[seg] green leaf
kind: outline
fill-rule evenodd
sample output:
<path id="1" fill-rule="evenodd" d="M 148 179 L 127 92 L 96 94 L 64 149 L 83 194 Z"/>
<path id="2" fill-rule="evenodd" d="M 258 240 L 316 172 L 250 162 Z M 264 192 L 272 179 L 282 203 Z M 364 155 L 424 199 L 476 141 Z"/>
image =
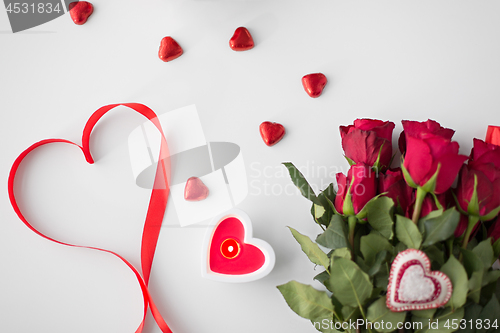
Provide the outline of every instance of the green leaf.
<path id="1" fill-rule="evenodd" d="M 463 256 L 463 264 L 468 274 L 469 278 L 472 276 L 473 272 L 483 271 L 484 270 L 484 266 L 481 260 L 478 256 L 477 254 L 472 251 L 460 248 L 461 251 Z"/>
<path id="2" fill-rule="evenodd" d="M 398 242 L 394 248 L 394 255 L 396 255 L 403 251 L 407 249 L 407 246 L 402 242 Z"/>
<path id="3" fill-rule="evenodd" d="M 316 321 L 318 322 L 311 321 L 311 322 L 316 329 L 321 332 L 326 333 L 343 333 L 341 332 L 336 330 L 333 322 L 328 321 L 322 322 Z"/>
<path id="4" fill-rule="evenodd" d="M 297 241 L 301 246 L 303 252 L 307 255 L 311 262 L 315 264 L 323 266 L 327 270 L 329 266 L 329 259 L 326 253 L 321 250 L 316 243 L 312 242 L 310 238 L 300 233 L 293 228 L 289 227 L 292 234 Z"/>
<path id="5" fill-rule="evenodd" d="M 369 269 L 367 273 L 371 277 L 378 273 L 383 265 L 386 261 L 387 253 L 388 252 L 384 250 L 378 253 L 377 253 L 373 264 Z"/>
<path id="6" fill-rule="evenodd" d="M 392 199 L 384 196 L 381 196 L 372 201 L 367 204 L 367 215 L 368 223 L 383 236 L 388 239 L 392 239 L 393 235 L 393 225 L 392 214 L 394 207 L 394 203 Z"/>
<path id="7" fill-rule="evenodd" d="M 464 315 L 465 325 L 462 324 L 463 329 L 460 329 L 456 332 L 465 333 L 475 333 L 476 331 L 475 323 L 483 307 L 479 305 L 474 303 L 469 303 L 464 309 L 465 313 Z M 473 323 L 472 325 L 470 324 Z"/>
<path id="8" fill-rule="evenodd" d="M 424 222 L 426 237 L 423 246 L 429 246 L 437 242 L 446 240 L 453 235 L 456 228 L 458 224 L 460 218 L 460 214 L 454 208 L 450 208 L 444 212 L 441 216 L 431 219 L 427 220 Z"/>
<path id="9" fill-rule="evenodd" d="M 493 244 L 494 256 L 496 258 L 500 257 L 500 239 L 499 239 Z"/>
<path id="10" fill-rule="evenodd" d="M 432 319 L 437 309 L 429 309 L 425 310 L 415 310 L 411 311 L 412 315 L 415 316 L 423 318 Z"/>
<path id="11" fill-rule="evenodd" d="M 476 330 L 477 333 L 494 332 L 500 331 L 490 326 L 497 320 L 497 324 L 500 328 L 500 305 L 495 295 L 493 294 L 490 300 L 484 307 L 478 317 L 482 324 L 482 328 Z M 489 320 L 489 329 L 486 329 L 486 320 Z"/>
<path id="12" fill-rule="evenodd" d="M 301 172 L 291 163 L 286 162 L 282 164 L 288 169 L 292 181 L 299 190 L 304 197 L 316 204 L 321 205 L 320 201 L 317 197 L 307 181 Z"/>
<path id="13" fill-rule="evenodd" d="M 445 308 L 445 310 L 440 312 L 439 314 L 435 315 L 434 319 L 430 321 L 426 318 L 422 318 L 414 316 L 412 317 L 412 321 L 421 325 L 413 332 L 418 333 L 441 333 L 452 332 L 457 329 L 453 329 L 452 324 L 453 320 L 459 325 L 460 320 L 464 317 L 464 308 L 460 308 L 454 312 L 449 308 Z M 446 324 L 449 327 L 445 327 Z M 416 328 L 418 327 L 414 326 Z"/>
<path id="14" fill-rule="evenodd" d="M 322 205 L 318 205 L 314 203 L 313 204 L 314 214 L 314 218 L 317 219 L 319 219 L 324 215 L 325 211 L 326 211 Z"/>
<path id="15" fill-rule="evenodd" d="M 373 287 L 368 275 L 361 270 L 355 263 L 350 260 L 343 258 L 338 258 L 333 263 L 331 267 L 330 285 L 331 285 L 334 296 L 344 305 L 355 307 L 362 306 L 367 298 L 371 295 Z"/>
<path id="16" fill-rule="evenodd" d="M 454 256 L 450 256 L 447 262 L 441 267 L 440 271 L 447 275 L 450 279 L 452 283 L 453 287 L 453 292 L 447 306 L 451 306 L 452 310 L 462 307 L 465 303 L 467 298 L 468 286 L 468 278 L 467 273 L 462 265 Z"/>
<path id="17" fill-rule="evenodd" d="M 317 237 L 316 242 L 321 245 L 327 248 L 332 249 L 342 248 L 348 246 L 348 242 L 346 236 L 346 224 L 343 220 L 341 216 L 337 215 L 333 215 L 330 221 L 328 228 L 322 234 Z"/>
<path id="18" fill-rule="evenodd" d="M 444 256 L 444 252 L 435 245 L 433 245 L 424 249 L 424 251 L 432 262 L 436 262 L 439 266 L 443 265 L 445 261 Z"/>
<path id="19" fill-rule="evenodd" d="M 333 319 L 335 313 L 333 305 L 330 298 L 326 292 L 317 290 L 309 285 L 302 284 L 296 281 L 291 281 L 277 287 L 285 299 L 290 308 L 301 317 L 314 321 L 320 321 L 324 319 Z"/>
<path id="20" fill-rule="evenodd" d="M 385 251 L 392 252 L 393 247 L 392 246 L 387 239 L 383 237 L 376 233 L 373 232 L 368 235 L 361 237 L 360 250 L 365 260 L 366 264 L 370 266 L 373 265 L 376 256 L 378 252 L 385 250 Z"/>
<path id="21" fill-rule="evenodd" d="M 349 321 L 350 319 L 354 321 L 359 317 L 360 313 L 359 307 L 343 306 L 341 311 L 344 319 L 344 321 Z"/>
<path id="22" fill-rule="evenodd" d="M 334 250 L 331 256 L 331 259 L 334 260 L 334 258 L 345 258 L 350 260 L 351 258 L 351 251 L 346 247 L 342 248 L 339 248 Z"/>
<path id="23" fill-rule="evenodd" d="M 404 164 L 404 160 L 402 157 L 401 163 L 401 167 L 403 174 L 403 176 L 405 180 L 409 187 L 416 188 L 418 187 L 416 183 L 413 180 L 407 169 L 404 167 L 403 162 Z"/>
<path id="24" fill-rule="evenodd" d="M 368 307 L 367 316 L 367 320 L 373 323 L 380 323 L 374 327 L 379 327 L 381 328 L 376 330 L 379 332 L 389 332 L 393 331 L 397 328 L 397 324 L 405 321 L 406 312 L 393 312 L 387 308 L 386 303 L 386 297 L 382 296 Z M 391 326 L 391 329 L 386 328 Z M 387 324 L 391 322 L 391 325 Z"/>
<path id="25" fill-rule="evenodd" d="M 313 279 L 318 281 L 323 284 L 324 284 L 324 281 L 329 280 L 330 275 L 326 270 L 316 275 Z"/>
<path id="26" fill-rule="evenodd" d="M 424 238 L 425 238 L 425 221 L 433 219 L 438 217 L 442 215 L 444 211 L 442 210 L 444 209 L 440 209 L 432 211 L 429 214 L 419 219 L 418 223 L 418 227 L 420 231 Z"/>
<path id="27" fill-rule="evenodd" d="M 494 271 L 489 271 L 484 274 L 483 276 L 483 280 L 482 285 L 483 287 L 489 284 L 497 281 L 500 277 L 500 270 L 492 270 Z"/>
<path id="28" fill-rule="evenodd" d="M 477 255 L 482 262 L 485 270 L 487 270 L 491 267 L 493 263 L 496 258 L 494 258 L 494 253 L 490 238 L 487 239 L 479 243 L 472 251 L 473 252 Z"/>
<path id="29" fill-rule="evenodd" d="M 418 228 L 413 222 L 413 221 L 403 216 L 396 215 L 396 235 L 398 239 L 405 244 L 408 248 L 419 249 L 422 242 L 422 236 Z"/>
<path id="30" fill-rule="evenodd" d="M 473 272 L 468 284 L 469 292 L 468 297 L 476 303 L 479 303 L 482 285 L 482 282 L 484 273 L 483 269 L 479 271 L 475 271 Z"/>

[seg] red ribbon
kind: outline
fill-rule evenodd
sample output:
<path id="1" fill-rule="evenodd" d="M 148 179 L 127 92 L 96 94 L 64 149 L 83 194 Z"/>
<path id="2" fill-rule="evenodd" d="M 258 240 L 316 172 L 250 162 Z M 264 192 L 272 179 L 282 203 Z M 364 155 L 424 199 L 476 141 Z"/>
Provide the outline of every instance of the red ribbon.
<path id="1" fill-rule="evenodd" d="M 140 285 L 144 301 L 144 311 L 142 321 L 135 332 L 141 333 L 143 329 L 148 307 L 150 307 L 152 315 L 163 333 L 171 333 L 171 330 L 157 309 L 149 292 L 148 287 L 149 278 L 157 242 L 168 200 L 170 172 L 169 155 L 167 143 L 159 121 L 156 114 L 150 109 L 144 105 L 136 103 L 123 103 L 104 106 L 94 112 L 87 122 L 83 131 L 82 146 L 70 141 L 62 139 L 50 139 L 39 141 L 23 151 L 13 164 L 8 181 L 8 191 L 11 204 L 17 214 L 27 227 L 40 236 L 53 242 L 67 246 L 92 249 L 112 254 L 122 260 L 134 273 Z M 89 143 L 90 136 L 95 125 L 109 110 L 121 105 L 126 106 L 141 114 L 154 124 L 160 132 L 162 138 L 155 179 L 153 188 L 144 225 L 141 249 L 142 276 L 132 264 L 117 253 L 104 249 L 93 247 L 74 245 L 56 240 L 45 235 L 32 226 L 23 215 L 16 201 L 14 189 L 15 176 L 20 164 L 29 153 L 41 146 L 52 143 L 65 143 L 77 146 L 81 149 L 88 163 L 94 163 L 90 150 Z"/>

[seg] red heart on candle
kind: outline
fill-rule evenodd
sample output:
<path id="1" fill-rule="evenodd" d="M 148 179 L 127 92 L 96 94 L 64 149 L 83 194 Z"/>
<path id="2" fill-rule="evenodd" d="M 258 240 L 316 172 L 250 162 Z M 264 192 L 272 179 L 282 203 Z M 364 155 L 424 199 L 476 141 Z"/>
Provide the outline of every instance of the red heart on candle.
<path id="1" fill-rule="evenodd" d="M 71 17 L 75 24 L 79 25 L 83 25 L 87 20 L 89 16 L 93 13 L 93 6 L 91 3 L 84 1 L 77 1 L 79 2 L 74 2 L 70 3 L 68 7 L 70 14 Z"/>
<path id="2" fill-rule="evenodd" d="M 324 88 L 327 83 L 327 79 L 325 75 L 321 73 L 312 73 L 314 74 L 309 74 L 304 76 L 302 79 L 302 83 L 304 88 L 306 92 L 310 97 L 315 98 L 319 97 L 321 95 Z"/>
<path id="3" fill-rule="evenodd" d="M 245 235 L 245 231 L 242 222 L 236 217 L 228 217 L 218 224 L 212 236 L 209 253 L 209 268 L 212 272 L 229 275 L 239 275 L 248 274 L 256 271 L 264 265 L 265 261 L 265 255 L 257 246 L 250 244 L 244 243 Z"/>
<path id="4" fill-rule="evenodd" d="M 158 54 L 160 59 L 164 61 L 164 62 L 168 62 L 173 60 L 179 57 L 183 54 L 183 50 L 179 44 L 172 38 L 172 37 L 168 36 L 164 37 L 161 41 L 159 52 Z"/>
<path id="5" fill-rule="evenodd" d="M 262 138 L 267 146 L 273 146 L 281 140 L 285 134 L 285 130 L 284 126 L 278 123 L 266 121 L 262 123 L 259 127 L 260 133 Z"/>
<path id="6" fill-rule="evenodd" d="M 416 310 L 433 309 L 445 305 L 449 300 L 452 293 L 452 284 L 449 278 L 443 273 L 439 271 L 430 271 L 431 266 L 430 261 L 426 254 L 420 250 L 408 249 L 398 254 L 392 263 L 387 291 L 386 304 L 389 309 L 394 312 L 398 312 Z"/>
<path id="7" fill-rule="evenodd" d="M 254 47 L 254 42 L 252 37 L 249 31 L 244 27 L 240 27 L 235 30 L 235 31 L 229 42 L 229 44 L 232 50 L 237 51 L 243 51 L 251 49 Z"/>
<path id="8" fill-rule="evenodd" d="M 209 190 L 203 182 L 197 177 L 191 177 L 187 180 L 184 193 L 184 199 L 188 201 L 200 201 L 206 199 L 209 193 Z"/>

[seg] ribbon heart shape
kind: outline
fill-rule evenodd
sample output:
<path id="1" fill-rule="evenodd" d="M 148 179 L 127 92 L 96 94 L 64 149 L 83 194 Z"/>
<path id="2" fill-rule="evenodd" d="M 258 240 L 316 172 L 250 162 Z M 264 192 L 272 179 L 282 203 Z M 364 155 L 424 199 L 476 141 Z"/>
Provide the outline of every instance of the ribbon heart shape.
<path id="1" fill-rule="evenodd" d="M 67 246 L 92 249 L 114 255 L 124 262 L 134 273 L 141 287 L 144 303 L 143 319 L 135 333 L 142 333 L 149 305 L 152 315 L 163 333 L 168 333 L 172 332 L 155 305 L 148 289 L 149 278 L 157 242 L 169 196 L 170 167 L 168 146 L 160 123 L 155 113 L 149 108 L 144 105 L 135 103 L 105 105 L 93 113 L 84 127 L 81 146 L 71 141 L 63 139 L 48 139 L 37 142 L 22 152 L 19 157 L 15 160 L 11 169 L 8 181 L 8 191 L 11 204 L 18 216 L 28 228 L 40 236 L 50 241 Z M 154 124 L 159 131 L 162 138 L 155 178 L 144 225 L 141 248 L 141 256 L 142 276 L 136 268 L 122 256 L 114 252 L 100 248 L 76 245 L 62 242 L 45 235 L 32 226 L 24 216 L 16 201 L 15 188 L 16 173 L 23 159 L 31 152 L 43 145 L 55 143 L 62 143 L 76 146 L 81 149 L 87 162 L 91 164 L 94 163 L 89 144 L 90 136 L 97 122 L 108 112 L 118 106 L 126 106 L 141 114 Z"/>
<path id="2" fill-rule="evenodd" d="M 431 267 L 430 260 L 424 252 L 413 249 L 409 249 L 399 253 L 392 263 L 387 291 L 386 305 L 391 311 L 396 312 L 431 309 L 445 305 L 449 300 L 452 294 L 452 284 L 449 278 L 443 273 L 439 271 L 431 271 Z"/>
<path id="3" fill-rule="evenodd" d="M 249 216 L 241 210 L 234 208 L 215 217 L 211 222 L 206 235 L 203 247 L 202 258 L 202 277 L 223 282 L 249 282 L 264 277 L 273 269 L 275 262 L 275 255 L 271 246 L 266 242 L 260 239 L 252 238 L 252 225 Z"/>

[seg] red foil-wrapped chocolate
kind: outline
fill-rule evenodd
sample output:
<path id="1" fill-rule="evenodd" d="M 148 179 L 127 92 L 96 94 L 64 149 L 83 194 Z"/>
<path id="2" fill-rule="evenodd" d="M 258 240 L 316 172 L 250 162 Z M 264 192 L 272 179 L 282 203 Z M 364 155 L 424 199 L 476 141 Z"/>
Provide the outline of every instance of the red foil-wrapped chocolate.
<path id="1" fill-rule="evenodd" d="M 324 88 L 327 83 L 327 79 L 325 75 L 321 73 L 312 73 L 314 74 L 309 74 L 304 76 L 302 79 L 302 83 L 304 88 L 306 92 L 310 97 L 315 98 L 319 97 L 322 93 Z"/>
<path id="2" fill-rule="evenodd" d="M 268 146 L 273 146 L 281 140 L 285 134 L 285 130 L 284 126 L 278 123 L 266 121 L 261 124 L 259 128 L 261 136 L 264 142 Z"/>
<path id="3" fill-rule="evenodd" d="M 74 2 L 70 3 L 68 7 L 70 15 L 75 24 L 79 25 L 83 25 L 87 20 L 89 16 L 93 13 L 93 6 L 91 3 L 84 1 L 77 1 L 79 2 Z"/>
<path id="4" fill-rule="evenodd" d="M 161 60 L 165 62 L 168 62 L 173 60 L 179 57 L 183 54 L 183 50 L 179 44 L 172 38 L 172 37 L 168 36 L 162 39 L 159 50 L 158 55 Z"/>
<path id="5" fill-rule="evenodd" d="M 190 201 L 200 201 L 206 199 L 209 193 L 209 190 L 205 184 L 197 177 L 192 177 L 187 180 L 185 188 L 184 195 L 185 200 Z"/>
<path id="6" fill-rule="evenodd" d="M 229 42 L 229 44 L 232 50 L 237 51 L 243 51 L 251 49 L 254 47 L 254 42 L 252 37 L 249 31 L 244 27 L 240 27 L 235 30 L 235 31 Z"/>

